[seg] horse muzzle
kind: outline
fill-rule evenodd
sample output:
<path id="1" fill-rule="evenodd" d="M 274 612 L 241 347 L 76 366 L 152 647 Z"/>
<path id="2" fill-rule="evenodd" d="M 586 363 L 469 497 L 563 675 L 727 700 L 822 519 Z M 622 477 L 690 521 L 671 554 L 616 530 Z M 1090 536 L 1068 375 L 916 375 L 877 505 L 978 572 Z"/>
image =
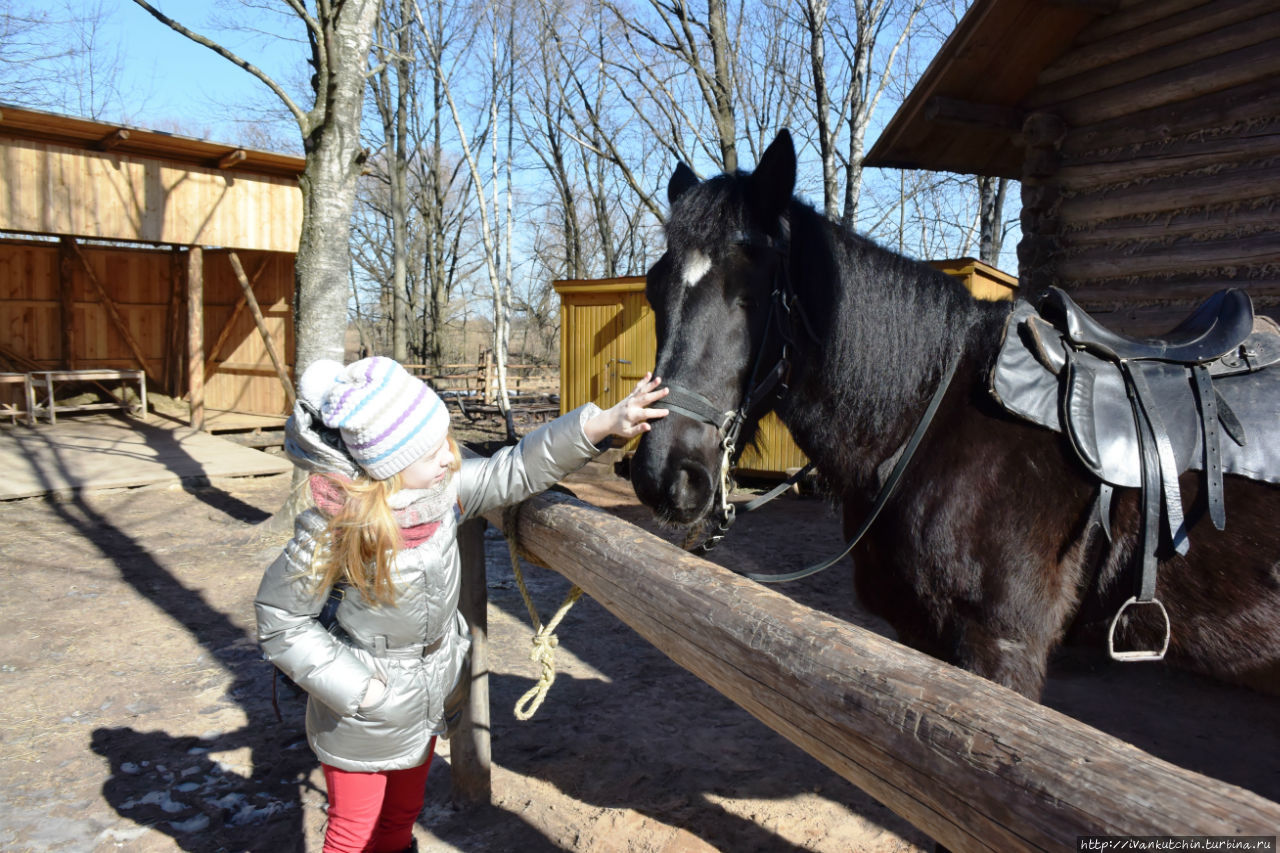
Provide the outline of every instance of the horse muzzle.
<path id="1" fill-rule="evenodd" d="M 716 450 L 718 446 L 715 433 L 704 425 L 687 423 L 677 430 L 674 424 L 656 422 L 653 430 L 643 435 L 631 464 L 631 478 L 637 497 L 661 519 L 680 525 L 690 525 L 703 519 L 711 510 L 719 486 Z M 698 433 L 704 440 L 692 443 L 690 433 Z M 708 452 L 704 446 L 709 444 L 713 452 Z"/>

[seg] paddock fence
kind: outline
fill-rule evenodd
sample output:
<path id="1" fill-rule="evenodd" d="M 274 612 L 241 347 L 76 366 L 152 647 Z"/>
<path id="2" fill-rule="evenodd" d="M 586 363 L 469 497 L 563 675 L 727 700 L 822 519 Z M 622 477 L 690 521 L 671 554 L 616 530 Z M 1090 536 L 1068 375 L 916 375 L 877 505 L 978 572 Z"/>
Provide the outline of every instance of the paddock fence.
<path id="1" fill-rule="evenodd" d="M 527 558 L 564 575 L 665 654 L 815 758 L 954 851 L 1070 850 L 1085 835 L 1167 836 L 1274 835 L 1280 826 L 1280 805 L 1251 792 L 1177 766 L 1002 687 L 831 616 L 800 605 L 568 495 L 550 492 L 525 502 L 517 517 L 519 543 Z M 477 640 L 470 719 L 452 743 L 455 799 L 486 802 L 490 796 L 482 522 L 469 524 L 463 536 L 467 560 L 463 605 Z M 487 520 L 501 527 L 499 512 Z"/>
<path id="2" fill-rule="evenodd" d="M 497 369 L 491 351 L 485 351 L 476 363 L 449 363 L 436 366 L 422 364 L 405 364 L 406 369 L 426 382 L 449 403 L 469 417 L 479 414 L 492 414 L 497 411 L 498 393 Z M 559 413 L 559 378 L 554 368 L 534 363 L 511 363 L 506 365 L 508 397 L 513 408 L 520 413 L 534 416 L 540 420 Z"/>

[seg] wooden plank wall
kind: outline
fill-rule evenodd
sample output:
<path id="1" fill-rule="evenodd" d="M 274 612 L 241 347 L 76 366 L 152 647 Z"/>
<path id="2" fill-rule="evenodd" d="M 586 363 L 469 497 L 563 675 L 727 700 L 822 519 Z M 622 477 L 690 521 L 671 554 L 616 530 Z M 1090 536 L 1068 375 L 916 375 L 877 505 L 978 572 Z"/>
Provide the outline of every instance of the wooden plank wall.
<path id="1" fill-rule="evenodd" d="M 13 239 L 0 241 L 0 348 L 47 368 L 138 368 L 137 358 L 109 317 L 108 311 L 75 256 L 55 241 Z M 147 361 L 149 387 L 180 397 L 187 387 L 183 373 L 186 332 L 181 300 L 184 291 L 185 251 L 80 244 L 81 252 L 116 307 Z M 243 309 L 233 324 L 209 374 L 204 401 L 209 408 L 275 415 L 287 412 L 284 394 L 249 311 Z M 244 251 L 237 253 L 251 279 L 261 269 L 254 289 L 268 325 L 287 362 L 292 363 L 294 344 L 290 307 L 293 288 L 293 265 L 290 253 Z M 211 347 L 243 294 L 228 258 L 228 249 L 204 252 L 204 317 L 206 348 Z M 62 279 L 65 274 L 72 322 L 64 325 Z"/>
<path id="2" fill-rule="evenodd" d="M 264 342 L 248 309 L 240 309 L 225 343 L 217 354 L 210 351 L 241 298 L 243 291 L 236 278 L 226 250 L 205 251 L 205 358 L 213 361 L 212 369 L 206 373 L 205 400 L 207 408 L 254 414 L 288 414 L 289 406 Z M 295 348 L 292 303 L 294 284 L 293 256 L 289 253 L 237 252 L 246 275 L 254 284 L 254 293 L 278 352 L 292 372 Z"/>
<path id="3" fill-rule="evenodd" d="M 1100 18 L 1083 32 L 1073 48 L 1044 70 L 1028 105 L 1033 112 L 1023 133 L 1028 143 L 1023 188 L 1023 243 L 1020 247 L 1021 277 L 1028 292 L 1056 283 L 1108 322 L 1137 334 L 1166 331 L 1212 291 L 1231 286 L 1247 288 L 1257 308 L 1274 314 L 1280 305 L 1280 228 L 1276 228 L 1280 187 L 1280 12 L 1271 0 L 1127 0 L 1117 12 Z"/>
<path id="4" fill-rule="evenodd" d="M 87 238 L 187 245 L 211 245 L 244 249 L 296 252 L 301 228 L 302 198 L 297 180 L 168 163 L 157 159 L 109 152 L 95 152 L 18 139 L 5 139 L 0 146 L 0 221 L 0 230 L 47 234 L 72 234 Z"/>

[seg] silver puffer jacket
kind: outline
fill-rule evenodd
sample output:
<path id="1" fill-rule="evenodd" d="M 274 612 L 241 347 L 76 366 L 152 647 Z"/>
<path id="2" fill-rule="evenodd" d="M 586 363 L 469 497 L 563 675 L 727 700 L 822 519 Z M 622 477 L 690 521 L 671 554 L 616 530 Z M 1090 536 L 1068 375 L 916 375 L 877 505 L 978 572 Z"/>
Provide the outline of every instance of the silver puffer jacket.
<path id="1" fill-rule="evenodd" d="M 410 768 L 425 762 L 431 737 L 444 733 L 444 699 L 460 678 L 470 643 L 468 628 L 457 610 L 460 574 L 455 528 L 462 520 L 520 501 L 547 488 L 594 457 L 600 451 L 587 439 L 582 425 L 600 409 L 590 403 L 530 433 L 517 446 L 500 449 L 492 458 L 465 459 L 457 475 L 460 510 L 446 514 L 439 529 L 425 543 L 401 551 L 395 560 L 397 602 L 389 607 L 370 604 L 350 587 L 338 608 L 334 633 L 327 632 L 317 620 L 329 594 L 314 589 L 308 574 L 312 555 L 325 527 L 325 519 L 315 508 L 300 514 L 293 538 L 265 573 L 255 601 L 259 639 L 268 658 L 309 694 L 306 722 L 309 743 L 321 761 L 344 770 L 366 772 Z M 287 450 L 294 461 L 307 470 L 352 473 L 349 463 L 312 429 L 306 412 L 296 409 L 288 430 Z M 384 696 L 370 708 L 357 707 L 375 676 L 388 686 Z"/>

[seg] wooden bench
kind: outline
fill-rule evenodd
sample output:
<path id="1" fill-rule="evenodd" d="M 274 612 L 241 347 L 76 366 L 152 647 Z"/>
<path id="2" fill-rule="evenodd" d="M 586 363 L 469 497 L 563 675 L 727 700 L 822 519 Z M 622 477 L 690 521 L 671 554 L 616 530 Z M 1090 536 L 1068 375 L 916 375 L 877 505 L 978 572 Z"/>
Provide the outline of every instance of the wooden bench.
<path id="1" fill-rule="evenodd" d="M 27 398 L 31 422 L 40 414 L 47 415 L 50 424 L 55 424 L 57 411 L 74 412 L 110 409 L 117 410 L 131 410 L 133 406 L 122 398 L 115 401 L 72 405 L 57 405 L 55 399 L 55 388 L 57 383 L 110 382 L 123 383 L 136 381 L 139 386 L 141 408 L 140 417 L 145 421 L 147 417 L 146 388 L 146 373 L 139 369 L 101 369 L 34 371 L 28 374 Z M 42 391 L 43 403 L 37 403 L 37 390 Z"/>
<path id="2" fill-rule="evenodd" d="M 32 395 L 29 375 L 24 373 L 1 372 L 0 377 L 0 384 L 5 385 L 22 384 L 21 396 L 22 404 L 20 406 L 6 400 L 0 400 L 0 416 L 8 415 L 16 422 L 17 416 L 25 414 L 28 424 L 34 426 L 35 422 L 34 412 L 31 405 Z"/>

